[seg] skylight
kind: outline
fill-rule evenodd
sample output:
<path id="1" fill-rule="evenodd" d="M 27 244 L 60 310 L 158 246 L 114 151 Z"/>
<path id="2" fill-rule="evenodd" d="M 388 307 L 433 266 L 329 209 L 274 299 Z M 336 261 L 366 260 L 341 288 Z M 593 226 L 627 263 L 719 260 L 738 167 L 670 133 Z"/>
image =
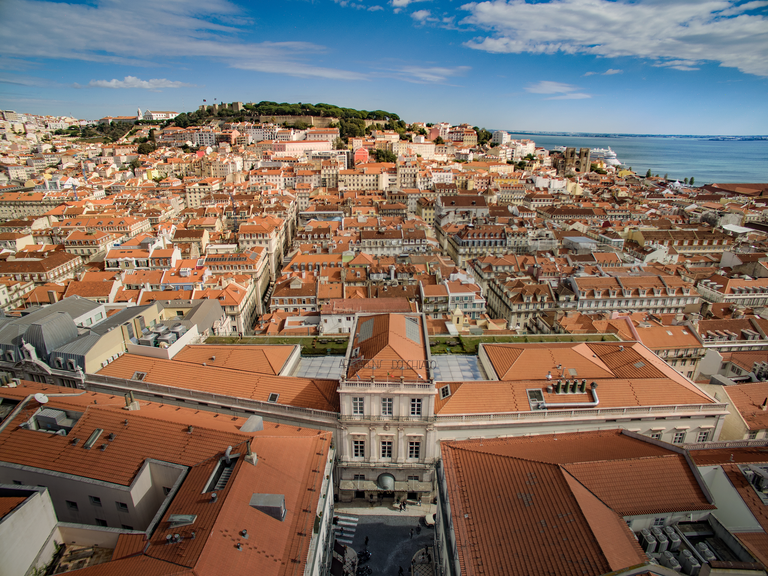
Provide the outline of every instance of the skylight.
<path id="1" fill-rule="evenodd" d="M 370 318 L 361 323 L 360 322 L 358 333 L 358 343 L 361 343 L 368 339 L 372 336 L 374 323 L 374 319 Z"/>
<path id="2" fill-rule="evenodd" d="M 406 317 L 406 337 L 410 340 L 416 344 L 420 344 L 421 341 L 419 333 L 419 322 L 417 318 L 413 317 Z"/>

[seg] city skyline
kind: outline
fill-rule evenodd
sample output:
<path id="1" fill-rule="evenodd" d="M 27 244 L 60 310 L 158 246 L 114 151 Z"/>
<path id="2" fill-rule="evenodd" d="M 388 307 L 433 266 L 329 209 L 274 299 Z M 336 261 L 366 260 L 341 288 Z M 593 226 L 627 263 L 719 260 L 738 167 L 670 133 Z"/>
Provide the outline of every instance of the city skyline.
<path id="1" fill-rule="evenodd" d="M 768 133 L 768 117 L 763 106 L 768 92 L 768 21 L 765 1 L 658 2 L 654 1 L 563 0 L 460 3 L 417 0 L 343 0 L 312 2 L 298 0 L 256 7 L 225 0 L 154 3 L 139 0 L 128 5 L 105 0 L 69 4 L 39 0 L 8 0 L 0 10 L 4 24 L 0 54 L 0 102 L 4 108 L 39 114 L 68 115 L 86 119 L 133 114 L 138 109 L 190 111 L 205 103 L 240 101 L 325 102 L 351 108 L 394 111 L 407 121 L 467 123 L 491 129 L 626 133 L 757 135 Z"/>

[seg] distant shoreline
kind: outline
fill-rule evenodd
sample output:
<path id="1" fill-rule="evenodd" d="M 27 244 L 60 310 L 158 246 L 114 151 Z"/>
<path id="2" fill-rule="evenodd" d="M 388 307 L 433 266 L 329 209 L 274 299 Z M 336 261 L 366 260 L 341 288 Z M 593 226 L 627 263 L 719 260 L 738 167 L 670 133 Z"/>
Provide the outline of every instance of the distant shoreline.
<path id="1" fill-rule="evenodd" d="M 529 131 L 503 130 L 506 132 L 513 134 L 537 136 L 553 136 L 587 138 L 653 138 L 676 139 L 692 139 L 712 141 L 768 141 L 768 135 L 754 135 L 750 136 L 728 135 L 681 135 L 659 134 L 632 134 L 610 133 L 558 132 Z"/>

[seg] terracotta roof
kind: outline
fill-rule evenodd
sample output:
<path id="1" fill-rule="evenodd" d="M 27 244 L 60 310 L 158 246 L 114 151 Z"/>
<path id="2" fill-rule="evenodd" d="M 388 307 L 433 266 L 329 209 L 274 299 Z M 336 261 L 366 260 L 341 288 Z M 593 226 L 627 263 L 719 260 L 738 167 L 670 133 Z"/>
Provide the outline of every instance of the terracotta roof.
<path id="1" fill-rule="evenodd" d="M 690 456 L 698 466 L 731 463 L 739 463 L 768 462 L 768 447 L 764 446 L 755 446 L 757 447 L 690 450 Z"/>
<path id="2" fill-rule="evenodd" d="M 571 575 L 578 576 L 602 574 L 646 562 L 646 558 L 623 519 L 559 466 L 486 452 L 482 441 L 442 442 L 441 447 L 446 476 L 461 573 L 470 576 L 482 574 Z"/>
<path id="3" fill-rule="evenodd" d="M 462 383 L 450 383 L 452 394 L 445 399 L 436 401 L 436 413 L 443 415 L 500 412 L 531 411 L 526 390 L 534 388 L 542 390 L 546 403 L 592 401 L 592 393 L 560 395 L 547 393 L 546 386 L 558 379 L 585 379 L 598 384 L 599 408 L 638 406 L 661 406 L 714 403 L 714 400 L 670 367 L 648 349 L 639 343 L 625 342 L 619 343 L 489 344 L 482 344 L 483 348 L 498 376 L 498 381 L 473 381 Z M 548 372 L 553 380 L 546 379 Z"/>
<path id="4" fill-rule="evenodd" d="M 762 532 L 756 532 L 752 533 L 739 533 L 735 534 L 757 559 L 766 567 L 768 567 L 768 533 Z"/>
<path id="5" fill-rule="evenodd" d="M 347 374 L 348 378 L 370 379 L 374 378 L 394 380 L 402 377 L 409 381 L 428 381 L 426 366 L 427 355 L 423 332 L 421 315 L 399 314 L 380 314 L 376 315 L 358 317 L 354 339 L 353 348 L 359 348 L 359 354 L 351 357 Z"/>
<path id="6" fill-rule="evenodd" d="M 26 500 L 26 497 L 18 496 L 8 496 L 4 497 L 0 497 L 0 520 L 13 511 L 19 505 Z"/>
<path id="7" fill-rule="evenodd" d="M 98 372 L 102 375 L 126 379 L 131 379 L 137 370 L 145 373 L 144 381 L 177 388 L 211 393 L 266 402 L 272 393 L 279 394 L 278 404 L 282 404 L 331 412 L 339 412 L 339 400 L 337 391 L 338 381 L 332 380 L 312 379 L 239 372 L 235 378 L 231 369 L 208 366 L 201 366 L 191 363 L 157 359 L 129 354 L 125 354 Z"/>
<path id="8" fill-rule="evenodd" d="M 295 567 L 299 573 L 304 572 L 332 433 L 266 422 L 262 432 L 244 433 L 239 430 L 246 419 L 142 401 L 140 411 L 122 411 L 122 397 L 89 392 L 77 396 L 57 397 L 56 393 L 72 393 L 72 390 L 22 381 L 21 387 L 0 389 L 2 396 L 19 400 L 41 390 L 49 395 L 49 406 L 83 414 L 67 437 L 9 426 L 0 435 L 0 456 L 2 460 L 127 485 L 146 457 L 184 465 L 191 468 L 147 543 L 142 535 L 120 535 L 112 561 L 84 569 L 86 576 L 194 574 L 198 576 L 252 572 L 262 575 L 288 574 Z M 234 462 L 232 475 L 214 502 L 206 489 L 212 472 L 228 446 L 233 446 L 232 455 L 241 454 Z M 285 495 L 286 517 L 281 522 L 248 505 L 253 493 Z M 94 426 L 103 427 L 106 450 L 88 450 L 72 444 L 73 437 L 86 438 Z M 169 529 L 170 514 L 196 514 L 193 525 Z M 255 466 L 244 460 L 248 440 L 259 459 Z M 16 417 L 19 424 L 38 408 L 34 401 Z M 182 542 L 166 544 L 166 537 L 170 532 L 182 535 Z M 111 431 L 116 435 L 111 441 L 106 437 Z M 245 528 L 250 538 L 241 536 Z"/>
<path id="9" fill-rule="evenodd" d="M 768 397 L 768 382 L 757 382 L 723 387 L 723 390 L 728 396 L 739 413 L 746 423 L 749 430 L 759 430 L 768 428 L 768 411 L 761 410 L 761 406 Z"/>
<path id="10" fill-rule="evenodd" d="M 189 345 L 175 355 L 173 360 L 194 364 L 211 366 L 257 373 L 275 375 L 279 374 L 296 346 L 290 345 L 283 346 L 277 345 L 220 345 Z"/>

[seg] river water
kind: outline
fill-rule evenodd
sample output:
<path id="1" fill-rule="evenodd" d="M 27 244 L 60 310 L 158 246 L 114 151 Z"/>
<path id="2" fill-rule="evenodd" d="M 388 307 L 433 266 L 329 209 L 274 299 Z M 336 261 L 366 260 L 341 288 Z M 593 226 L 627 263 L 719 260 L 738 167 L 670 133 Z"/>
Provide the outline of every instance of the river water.
<path id="1" fill-rule="evenodd" d="M 681 180 L 694 177 L 696 186 L 715 182 L 724 183 L 768 183 L 768 140 L 756 141 L 722 141 L 699 138 L 619 136 L 615 137 L 567 136 L 538 135 L 511 133 L 512 139 L 532 139 L 536 145 L 550 150 L 556 146 L 600 148 L 611 148 L 624 166 L 631 167 L 637 174 L 645 175 L 649 168 L 653 174 Z"/>

